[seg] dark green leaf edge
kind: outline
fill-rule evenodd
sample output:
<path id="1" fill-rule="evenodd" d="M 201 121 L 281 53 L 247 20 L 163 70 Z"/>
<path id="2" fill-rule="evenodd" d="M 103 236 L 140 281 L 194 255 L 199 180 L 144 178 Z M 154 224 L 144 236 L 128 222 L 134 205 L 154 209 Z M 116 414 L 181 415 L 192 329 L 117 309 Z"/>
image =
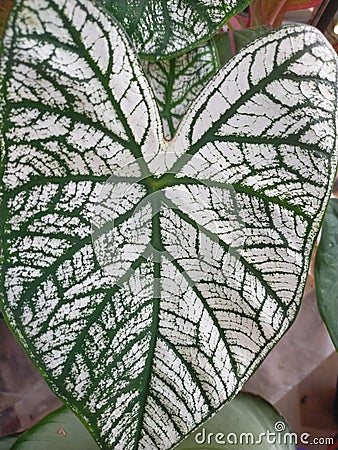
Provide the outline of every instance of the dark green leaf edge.
<path id="1" fill-rule="evenodd" d="M 330 198 L 322 224 L 322 232 L 316 255 L 314 272 L 315 278 L 315 285 L 318 309 L 325 324 L 334 346 L 338 353 L 338 198 Z"/>

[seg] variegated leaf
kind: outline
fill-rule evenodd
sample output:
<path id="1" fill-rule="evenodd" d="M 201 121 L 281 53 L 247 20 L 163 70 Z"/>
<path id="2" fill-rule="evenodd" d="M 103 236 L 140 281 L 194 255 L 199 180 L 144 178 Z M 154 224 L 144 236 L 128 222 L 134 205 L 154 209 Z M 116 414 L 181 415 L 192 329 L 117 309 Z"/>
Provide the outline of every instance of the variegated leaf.
<path id="1" fill-rule="evenodd" d="M 2 179 L 1 230 L 3 264 L 1 277 L 2 301 L 7 320 L 53 389 L 84 421 L 103 450 L 170 449 L 235 394 L 294 319 L 305 282 L 311 250 L 328 198 L 336 167 L 336 100 L 337 70 L 334 52 L 318 32 L 308 27 L 292 26 L 276 31 L 243 49 L 215 76 L 192 105 L 171 142 L 164 140 L 156 104 L 139 62 L 121 28 L 104 12 L 89 0 L 17 0 L 5 34 L 1 64 Z"/>
<path id="2" fill-rule="evenodd" d="M 155 60 L 174 57 L 180 55 L 206 41 L 231 17 L 246 7 L 252 0 L 201 0 L 197 1 L 183 0 L 123 0 L 99 0 L 103 5 L 124 25 L 138 51 L 145 58 Z"/>
<path id="3" fill-rule="evenodd" d="M 187 110 L 189 105 L 199 94 L 205 84 L 215 73 L 219 67 L 217 52 L 213 43 L 209 40 L 207 43 L 192 50 L 179 57 L 168 60 L 156 62 L 143 61 L 143 67 L 150 83 L 158 104 L 164 128 L 164 134 L 166 139 L 172 138 L 180 121 Z"/>

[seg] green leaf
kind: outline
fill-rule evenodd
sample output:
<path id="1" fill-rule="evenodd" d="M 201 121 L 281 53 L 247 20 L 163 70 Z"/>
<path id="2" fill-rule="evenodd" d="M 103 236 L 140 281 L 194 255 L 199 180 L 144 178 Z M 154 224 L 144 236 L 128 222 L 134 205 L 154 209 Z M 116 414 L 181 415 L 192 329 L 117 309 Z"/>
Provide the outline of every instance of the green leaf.
<path id="1" fill-rule="evenodd" d="M 309 27 L 291 26 L 278 30 L 246 47 L 215 75 L 189 109 L 172 141 L 165 141 L 156 104 L 137 57 L 121 27 L 89 0 L 23 0 L 16 2 L 4 39 L 0 78 L 2 137 L 1 235 L 3 258 L 1 285 L 3 308 L 8 322 L 54 391 L 80 416 L 102 448 L 164 450 L 174 446 L 233 397 L 294 320 L 305 284 L 312 247 L 323 217 L 336 170 L 337 156 L 335 132 L 337 69 L 334 51 L 319 32 Z"/>
<path id="2" fill-rule="evenodd" d="M 241 450 L 248 448 L 255 450 L 294 450 L 297 437 L 296 434 L 291 432 L 283 417 L 268 403 L 261 398 L 247 393 L 239 393 L 236 397 L 227 404 L 201 427 L 193 433 L 184 441 L 176 447 L 176 450 L 207 450 L 211 449 L 218 450 L 226 449 Z"/>
<path id="3" fill-rule="evenodd" d="M 13 444 L 16 442 L 17 438 L 18 437 L 11 436 L 7 436 L 9 437 L 4 437 L 0 438 L 0 450 L 9 450 L 11 449 Z"/>
<path id="4" fill-rule="evenodd" d="M 98 450 L 98 446 L 93 439 L 90 434 L 78 418 L 66 407 L 62 407 L 48 415 L 37 424 L 18 438 L 14 445 L 9 449 L 14 450 Z"/>
<path id="5" fill-rule="evenodd" d="M 315 266 L 315 283 L 317 299 L 319 310 L 330 334 L 333 343 L 338 352 L 338 198 L 331 198 L 329 202 L 326 214 L 324 219 L 321 237 L 316 255 Z"/>
<path id="6" fill-rule="evenodd" d="M 209 42 L 179 57 L 158 62 L 143 61 L 142 64 L 156 98 L 163 124 L 165 138 L 169 139 L 173 137 L 179 123 L 186 112 L 190 104 L 199 94 L 206 83 L 214 74 L 219 67 L 218 59 L 216 49 L 212 42 L 208 41 Z"/>
<path id="7" fill-rule="evenodd" d="M 143 1 L 137 0 L 99 0 L 124 26 L 139 53 L 147 59 L 156 60 L 180 55 L 206 41 L 219 30 L 222 25 L 231 17 L 246 7 L 252 0 L 216 0 L 212 2 L 208 0 L 201 0 L 197 2 L 188 0 L 147 0 Z"/>
<path id="8" fill-rule="evenodd" d="M 221 65 L 225 65 L 234 55 L 251 42 L 265 34 L 270 31 L 270 28 L 266 26 L 258 26 L 260 27 L 249 28 L 216 34 L 213 39 L 217 48 L 219 58 Z"/>

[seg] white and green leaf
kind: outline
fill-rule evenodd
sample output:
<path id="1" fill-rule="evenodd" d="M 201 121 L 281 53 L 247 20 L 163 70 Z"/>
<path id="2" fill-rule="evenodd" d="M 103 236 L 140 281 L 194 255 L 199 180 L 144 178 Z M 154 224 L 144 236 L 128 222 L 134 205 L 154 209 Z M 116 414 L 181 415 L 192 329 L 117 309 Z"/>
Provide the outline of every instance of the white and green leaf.
<path id="1" fill-rule="evenodd" d="M 311 251 L 330 193 L 337 162 L 336 137 L 337 67 L 334 53 L 320 33 L 309 27 L 291 26 L 276 31 L 242 49 L 207 85 L 185 115 L 172 141 L 165 140 L 156 103 L 136 55 L 119 25 L 105 12 L 88 0 L 17 0 L 4 36 L 0 77 L 2 137 L 2 170 L 1 233 L 3 265 L 1 275 L 2 304 L 7 320 L 55 392 L 81 417 L 102 449 L 170 449 L 217 410 L 236 393 L 294 320 L 304 287 Z"/>
<path id="2" fill-rule="evenodd" d="M 218 58 L 216 49 L 212 42 L 208 41 L 207 43 L 192 50 L 179 57 L 168 60 L 164 60 L 157 62 L 152 62 L 144 60 L 142 64 L 155 96 L 163 123 L 165 139 L 169 139 L 173 137 L 179 123 L 186 112 L 190 104 L 199 94 L 205 85 L 219 68 Z"/>
<path id="3" fill-rule="evenodd" d="M 188 0 L 126 0 L 100 0 L 101 4 L 105 6 L 124 26 L 139 53 L 147 59 L 155 60 L 174 57 L 180 55 L 206 41 L 219 30 L 222 25 L 234 15 L 245 8 L 251 0 L 201 0 L 197 2 Z"/>

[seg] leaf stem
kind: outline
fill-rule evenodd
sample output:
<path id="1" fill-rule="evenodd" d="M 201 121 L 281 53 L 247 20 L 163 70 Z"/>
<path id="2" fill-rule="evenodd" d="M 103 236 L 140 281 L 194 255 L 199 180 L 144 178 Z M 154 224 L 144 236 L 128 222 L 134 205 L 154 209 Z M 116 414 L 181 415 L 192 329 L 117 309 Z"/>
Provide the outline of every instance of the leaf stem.
<path id="1" fill-rule="evenodd" d="M 268 25 L 272 27 L 276 19 L 281 12 L 284 6 L 286 5 L 287 1 L 288 0 L 281 0 L 278 5 L 269 21 Z"/>

